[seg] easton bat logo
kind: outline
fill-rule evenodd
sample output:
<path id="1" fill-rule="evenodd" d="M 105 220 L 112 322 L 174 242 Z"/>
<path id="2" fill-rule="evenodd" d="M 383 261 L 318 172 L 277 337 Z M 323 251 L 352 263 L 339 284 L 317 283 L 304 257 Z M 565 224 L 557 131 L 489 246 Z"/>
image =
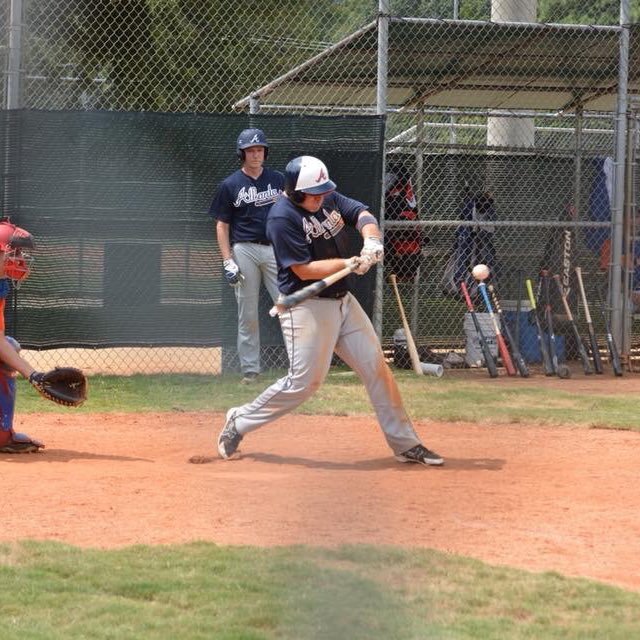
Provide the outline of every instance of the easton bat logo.
<path id="1" fill-rule="evenodd" d="M 572 237 L 572 232 L 568 229 L 564 229 L 563 256 L 562 285 L 565 295 L 569 296 L 570 292 L 570 283 L 571 261 Z"/>

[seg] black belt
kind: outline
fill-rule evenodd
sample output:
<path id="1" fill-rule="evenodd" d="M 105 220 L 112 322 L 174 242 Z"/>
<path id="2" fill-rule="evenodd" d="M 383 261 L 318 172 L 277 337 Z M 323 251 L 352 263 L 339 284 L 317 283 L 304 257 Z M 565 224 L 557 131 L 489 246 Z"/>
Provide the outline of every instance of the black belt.
<path id="1" fill-rule="evenodd" d="M 325 295 L 325 294 L 320 295 L 319 297 L 324 298 L 336 299 L 340 299 L 346 296 L 348 292 L 349 291 L 338 291 L 340 292 L 330 293 Z"/>
<path id="2" fill-rule="evenodd" d="M 266 246 L 271 246 L 271 243 L 267 241 L 261 241 L 253 240 L 255 241 L 251 241 L 251 243 Z"/>

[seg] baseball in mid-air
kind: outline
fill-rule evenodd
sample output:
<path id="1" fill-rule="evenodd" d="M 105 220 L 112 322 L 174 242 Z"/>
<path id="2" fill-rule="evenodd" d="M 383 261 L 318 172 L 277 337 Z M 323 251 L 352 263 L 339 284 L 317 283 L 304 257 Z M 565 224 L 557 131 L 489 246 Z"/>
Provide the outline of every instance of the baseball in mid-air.
<path id="1" fill-rule="evenodd" d="M 490 270 L 488 266 L 484 264 L 478 264 L 473 267 L 472 272 L 473 277 L 477 280 L 482 281 L 486 279 L 490 275 Z"/>

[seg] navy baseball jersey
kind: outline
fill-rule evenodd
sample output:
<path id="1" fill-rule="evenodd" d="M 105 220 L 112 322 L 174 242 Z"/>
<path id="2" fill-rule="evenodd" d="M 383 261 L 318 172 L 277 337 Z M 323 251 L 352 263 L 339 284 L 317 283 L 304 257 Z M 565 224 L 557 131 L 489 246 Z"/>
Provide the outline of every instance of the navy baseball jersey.
<path id="1" fill-rule="evenodd" d="M 297 264 L 305 264 L 317 260 L 336 258 L 349 258 L 349 240 L 345 225 L 355 227 L 360 213 L 368 209 L 367 205 L 336 192 L 326 195 L 319 211 L 311 213 L 293 203 L 288 197 L 281 196 L 270 210 L 267 221 L 267 237 L 272 243 L 278 266 L 278 287 L 280 292 L 286 295 L 298 290 L 314 282 L 313 280 L 302 280 L 296 276 L 290 267 Z M 321 292 L 318 297 L 335 297 L 348 290 L 347 282 L 343 279 Z"/>
<path id="2" fill-rule="evenodd" d="M 265 167 L 257 180 L 238 170 L 222 181 L 214 197 L 209 210 L 210 215 L 216 219 L 230 225 L 230 241 L 232 245 L 238 242 L 256 242 L 263 243 L 267 242 L 265 230 L 267 213 L 284 187 L 284 177 L 281 172 Z"/>

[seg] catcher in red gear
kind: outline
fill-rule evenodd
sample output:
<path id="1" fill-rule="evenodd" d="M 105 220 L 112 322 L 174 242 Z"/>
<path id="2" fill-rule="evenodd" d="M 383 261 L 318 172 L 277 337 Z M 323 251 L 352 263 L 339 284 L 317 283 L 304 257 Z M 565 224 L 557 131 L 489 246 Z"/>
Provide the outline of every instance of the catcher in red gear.
<path id="1" fill-rule="evenodd" d="M 56 389 L 49 393 L 47 374 L 38 372 L 19 354 L 20 346 L 16 340 L 5 335 L 4 313 L 6 300 L 11 290 L 11 282 L 15 286 L 27 278 L 30 273 L 32 260 L 30 252 L 34 247 L 33 236 L 28 232 L 5 219 L 0 222 L 0 454 L 9 453 L 25 453 L 36 452 L 44 447 L 43 443 L 25 434 L 14 431 L 13 427 L 16 387 L 16 375 L 20 372 L 43 395 L 54 401 L 71 406 L 76 406 L 82 402 L 86 396 L 86 380 L 80 371 L 80 376 L 71 376 L 73 384 L 73 393 L 77 393 L 77 402 L 73 395 L 63 395 L 60 401 L 56 395 Z"/>

